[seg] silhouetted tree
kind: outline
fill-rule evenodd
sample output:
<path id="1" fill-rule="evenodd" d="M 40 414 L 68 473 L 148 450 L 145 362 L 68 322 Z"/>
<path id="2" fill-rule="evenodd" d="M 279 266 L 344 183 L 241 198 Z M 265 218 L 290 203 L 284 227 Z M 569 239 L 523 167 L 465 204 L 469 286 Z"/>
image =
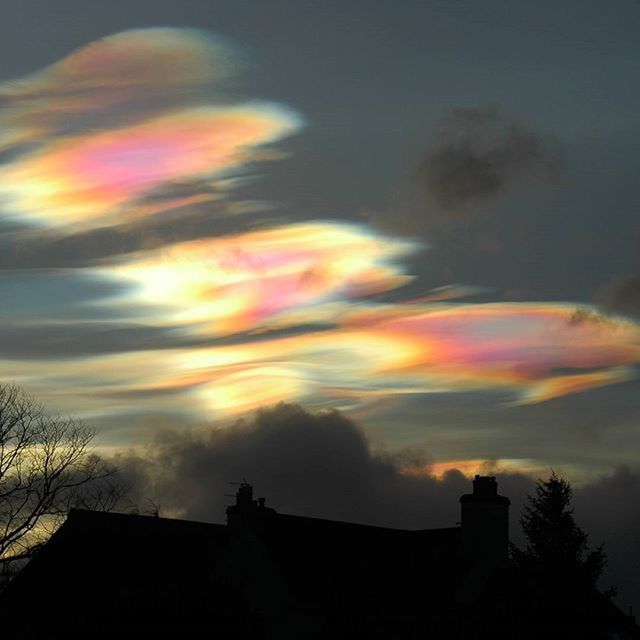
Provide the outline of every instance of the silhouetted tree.
<path id="1" fill-rule="evenodd" d="M 520 523 L 526 538 L 526 545 L 523 550 L 511 545 L 512 557 L 540 611 L 584 611 L 585 605 L 596 592 L 597 583 L 606 564 L 606 556 L 602 545 L 590 550 L 588 546 L 588 536 L 575 521 L 571 505 L 572 489 L 569 483 L 552 472 L 548 480 L 538 480 L 535 495 L 528 497 L 528 503 L 524 508 Z M 610 589 L 605 595 L 613 595 L 615 589 Z"/>
<path id="2" fill-rule="evenodd" d="M 36 549 L 43 544 L 64 519 L 70 508 L 80 507 L 111 511 L 124 498 L 125 490 L 114 478 L 116 470 L 88 448 L 95 432 L 73 419 L 53 416 L 46 413 L 42 406 L 17 386 L 0 384 L 0 569 L 6 568 L 10 563 L 29 558 Z"/>

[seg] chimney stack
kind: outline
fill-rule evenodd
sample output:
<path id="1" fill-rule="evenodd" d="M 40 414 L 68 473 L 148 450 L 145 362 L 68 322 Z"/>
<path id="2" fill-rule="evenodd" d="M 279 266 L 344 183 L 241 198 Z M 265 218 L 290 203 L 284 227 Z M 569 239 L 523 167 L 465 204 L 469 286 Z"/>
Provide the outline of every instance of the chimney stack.
<path id="1" fill-rule="evenodd" d="M 489 568 L 503 566 L 508 560 L 508 523 L 510 500 L 503 496 L 498 495 L 496 478 L 492 476 L 484 476 L 476 475 L 473 481 L 473 493 L 464 495 L 460 498 L 461 506 L 461 520 L 462 554 L 463 558 L 473 565 Z"/>
<path id="2" fill-rule="evenodd" d="M 253 500 L 253 486 L 244 480 L 240 485 L 236 494 L 236 504 L 226 508 L 227 521 L 227 525 L 240 528 L 254 525 L 259 521 L 276 513 L 274 509 L 266 507 L 266 499 L 261 497 L 257 500 Z"/>

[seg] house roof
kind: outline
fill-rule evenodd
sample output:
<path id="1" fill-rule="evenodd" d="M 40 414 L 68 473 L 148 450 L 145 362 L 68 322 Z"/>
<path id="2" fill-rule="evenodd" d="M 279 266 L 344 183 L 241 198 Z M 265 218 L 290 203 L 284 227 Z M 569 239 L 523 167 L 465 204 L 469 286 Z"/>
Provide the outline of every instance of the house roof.
<path id="1" fill-rule="evenodd" d="M 275 514 L 251 530 L 220 525 L 147 516 L 72 510 L 66 521 L 31 563 L 15 578 L 4 599 L 5 606 L 20 607 L 27 599 L 24 594 L 48 589 L 54 575 L 57 589 L 49 594 L 45 609 L 58 611 L 66 599 L 72 598 L 84 626 L 91 623 L 81 612 L 91 610 L 91 619 L 162 619 L 166 625 L 186 615 L 195 624 L 215 625 L 214 618 L 247 619 L 275 615 L 284 607 L 295 610 L 301 620 L 325 620 L 327 610 L 339 618 L 356 617 L 365 609 L 377 608 L 380 619 L 387 617 L 392 622 L 418 608 L 422 612 L 452 599 L 459 528 L 408 531 L 288 515 Z M 415 598 L 416 579 L 421 585 L 419 598 Z"/>
<path id="2" fill-rule="evenodd" d="M 72 510 L 64 524 L 11 584 L 0 600 L 3 630 L 20 632 L 22 637 L 67 638 L 70 630 L 90 634 L 140 631 L 229 637 L 334 639 L 341 638 L 464 638 L 507 637 L 524 619 L 529 630 L 519 628 L 523 638 L 549 637 L 549 625 L 536 627 L 539 616 L 512 567 L 499 565 L 486 572 L 486 563 L 475 564 L 463 553 L 465 532 L 459 527 L 411 531 L 275 513 L 261 501 L 253 501 L 249 484 L 240 489 L 237 504 L 227 510 L 229 525 L 224 525 L 137 515 Z M 571 615 L 553 628 L 564 637 L 587 637 L 587 630 L 615 631 L 622 640 L 640 638 L 637 627 L 596 591 L 589 599 L 590 617 L 579 624 Z"/>

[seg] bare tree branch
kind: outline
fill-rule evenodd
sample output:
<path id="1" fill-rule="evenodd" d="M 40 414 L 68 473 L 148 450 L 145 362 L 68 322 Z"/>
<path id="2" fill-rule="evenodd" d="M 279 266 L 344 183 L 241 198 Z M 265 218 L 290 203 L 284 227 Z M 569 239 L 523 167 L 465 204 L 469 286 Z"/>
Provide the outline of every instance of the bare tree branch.
<path id="1" fill-rule="evenodd" d="M 27 558 L 55 531 L 71 508 L 78 507 L 109 511 L 118 507 L 125 500 L 126 490 L 115 478 L 116 469 L 88 449 L 95 434 L 92 429 L 71 418 L 47 415 L 42 406 L 16 385 L 0 385 L 0 565 Z"/>

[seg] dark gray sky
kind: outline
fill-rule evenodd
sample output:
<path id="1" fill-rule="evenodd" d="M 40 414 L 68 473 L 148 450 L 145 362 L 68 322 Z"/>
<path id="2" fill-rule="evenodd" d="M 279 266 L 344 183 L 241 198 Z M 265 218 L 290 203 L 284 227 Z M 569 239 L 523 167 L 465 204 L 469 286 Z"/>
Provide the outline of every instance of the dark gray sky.
<path id="1" fill-rule="evenodd" d="M 297 129 L 275 139 L 282 159 L 251 165 L 231 193 L 218 181 L 206 188 L 224 194 L 218 201 L 190 204 L 168 214 L 66 229 L 49 223 L 38 229 L 11 209 L 11 184 L 0 185 L 5 217 L 0 218 L 0 364 L 3 377 L 20 383 L 58 410 L 77 413 L 98 425 L 103 442 L 116 445 L 145 438 L 153 417 L 181 422 L 231 419 L 243 410 L 282 399 L 352 410 L 371 436 L 391 447 L 425 446 L 441 460 L 500 458 L 534 466 L 561 465 L 581 479 L 633 463 L 640 435 L 638 383 L 633 376 L 639 345 L 637 325 L 611 326 L 611 338 L 594 318 L 600 311 L 633 315 L 639 288 L 627 285 L 640 273 L 637 168 L 640 162 L 638 2 L 458 2 L 113 0 L 107 3 L 63 0 L 5 0 L 0 31 L 0 82 L 13 81 L 45 68 L 91 42 L 127 30 L 154 27 L 196 27 L 222 39 L 238 73 L 206 96 L 217 106 L 264 100 L 298 113 Z M 266 327 L 276 346 L 261 339 L 266 326 L 238 325 L 236 332 L 193 332 L 180 314 L 157 315 L 154 299 L 135 298 L 136 282 L 110 276 L 133 256 L 143 259 L 185 240 L 214 238 L 319 221 L 342 226 L 346 235 L 376 237 L 378 254 L 392 250 L 395 273 L 414 277 L 402 286 L 383 285 L 361 304 L 379 314 L 381 304 L 400 323 L 398 306 L 442 286 L 471 287 L 473 308 L 455 306 L 451 318 L 421 339 L 439 344 L 453 333 L 461 351 L 448 351 L 426 369 L 400 372 L 401 364 L 385 362 L 385 378 L 359 383 L 374 370 L 370 347 L 354 346 L 349 322 L 316 304 L 298 309 L 307 316 Z M 119 111 L 97 113 L 85 105 L 80 116 L 69 111 L 52 130 L 2 151 L 6 174 L 29 163 L 30 153 L 96 130 L 114 131 L 115 118 L 130 123 Z M 206 378 L 218 356 L 246 364 L 246 350 L 256 343 L 256 357 L 267 367 L 233 372 L 209 393 Z M 548 346 L 530 315 L 544 303 L 558 303 L 547 326 L 553 345 Z M 5 100 L 2 121 L 15 128 L 15 115 L 33 108 L 30 97 Z M 580 304 L 589 310 L 587 335 L 562 337 Z M 489 326 L 463 323 L 484 302 L 497 303 Z M 159 185 L 172 194 L 203 193 L 202 185 L 177 181 Z M 208 349 L 191 372 L 176 364 L 188 349 Z M 166 87 L 161 100 L 202 104 L 203 93 L 196 100 Z M 282 384 L 262 396 L 260 379 L 282 376 Z M 151 117 L 159 107 L 139 104 L 136 118 Z M 512 341 L 485 354 L 484 346 L 511 334 Z M 82 92 L 58 79 L 54 91 Z M 524 393 L 546 402 L 519 405 Z M 44 178 L 36 171 L 29 184 L 32 193 Z M 422 248 L 402 249 L 396 242 L 414 242 Z M 352 302 L 343 291 L 330 303 Z M 45 105 L 29 122 L 49 116 Z M 351 367 L 352 348 L 364 363 Z M 527 317 L 505 320 L 515 308 Z M 596 376 L 569 382 L 565 375 Z M 344 252 L 365 253 L 359 243 Z M 166 380 L 154 373 L 172 367 Z M 200 403 L 202 388 L 213 401 Z M 257 396 L 253 404 L 235 397 Z M 323 252 L 332 241 L 317 241 Z M 32 215 L 28 202 L 19 213 Z"/>

